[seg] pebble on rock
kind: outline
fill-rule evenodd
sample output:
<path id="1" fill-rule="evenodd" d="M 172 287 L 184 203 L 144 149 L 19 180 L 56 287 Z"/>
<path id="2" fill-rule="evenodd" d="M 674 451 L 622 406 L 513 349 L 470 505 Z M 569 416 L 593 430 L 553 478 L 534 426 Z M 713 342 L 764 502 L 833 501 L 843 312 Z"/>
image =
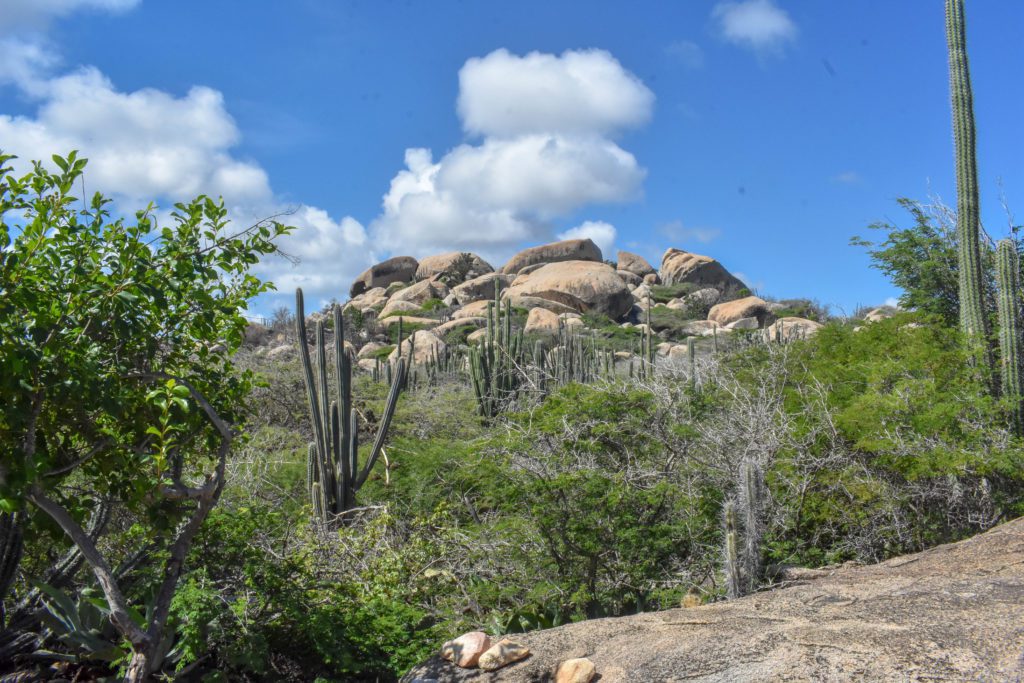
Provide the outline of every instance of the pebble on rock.
<path id="1" fill-rule="evenodd" d="M 504 638 L 502 641 L 494 645 L 480 656 L 479 661 L 480 668 L 488 671 L 498 669 L 525 658 L 531 653 L 526 646 Z"/>
<path id="2" fill-rule="evenodd" d="M 594 677 L 596 672 L 596 668 L 593 662 L 586 658 L 577 658 L 563 661 L 558 667 L 555 678 L 555 683 L 590 683 Z"/>
<path id="3" fill-rule="evenodd" d="M 451 641 L 444 643 L 441 650 L 441 657 L 463 668 L 471 668 L 476 666 L 485 652 L 492 646 L 488 635 L 480 630 L 466 633 Z"/>

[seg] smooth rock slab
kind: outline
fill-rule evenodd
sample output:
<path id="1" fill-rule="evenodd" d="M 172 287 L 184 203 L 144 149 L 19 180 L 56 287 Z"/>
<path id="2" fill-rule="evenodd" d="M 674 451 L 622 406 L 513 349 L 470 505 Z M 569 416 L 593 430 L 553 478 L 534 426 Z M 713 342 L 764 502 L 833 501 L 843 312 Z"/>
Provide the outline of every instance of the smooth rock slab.
<path id="1" fill-rule="evenodd" d="M 868 566 L 839 568 L 828 576 L 735 600 L 619 618 L 598 619 L 515 636 L 533 652 L 531 658 L 494 674 L 459 669 L 437 657 L 413 668 L 404 681 L 427 676 L 449 683 L 532 683 L 550 680 L 562 660 L 587 656 L 596 666 L 602 683 L 781 681 L 1009 681 L 1024 680 L 1024 519 L 1018 519 L 962 542 Z"/>

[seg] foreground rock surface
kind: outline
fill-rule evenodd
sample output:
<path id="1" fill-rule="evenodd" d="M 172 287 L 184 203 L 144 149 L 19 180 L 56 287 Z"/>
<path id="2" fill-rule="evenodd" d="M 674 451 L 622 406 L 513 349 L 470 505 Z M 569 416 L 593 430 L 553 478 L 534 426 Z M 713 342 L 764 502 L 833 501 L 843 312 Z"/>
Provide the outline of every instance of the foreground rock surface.
<path id="1" fill-rule="evenodd" d="M 468 681 L 505 681 L 516 683 L 553 680 L 561 661 L 585 656 L 595 664 L 601 683 L 683 681 L 883 681 L 966 680 L 1016 681 L 1024 675 L 1024 517 L 960 543 L 952 544 L 870 566 L 839 569 L 822 578 L 733 601 L 629 617 L 596 620 L 515 636 L 531 650 L 532 657 L 493 673 L 459 669 L 437 657 L 417 667 L 402 680 L 435 679 L 440 683 Z"/>

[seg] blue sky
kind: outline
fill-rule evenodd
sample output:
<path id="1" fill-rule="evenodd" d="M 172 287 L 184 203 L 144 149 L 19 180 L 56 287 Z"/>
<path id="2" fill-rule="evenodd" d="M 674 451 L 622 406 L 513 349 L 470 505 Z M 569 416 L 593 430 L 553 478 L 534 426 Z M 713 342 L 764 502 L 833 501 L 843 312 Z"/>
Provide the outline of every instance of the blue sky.
<path id="1" fill-rule="evenodd" d="M 75 145 L 91 158 L 90 181 L 127 209 L 156 197 L 165 205 L 199 192 L 223 193 L 240 221 L 291 207 L 299 229 L 285 247 L 303 260 L 295 270 L 283 262 L 264 264 L 262 271 L 287 291 L 299 283 L 320 298 L 344 295 L 353 276 L 374 259 L 403 252 L 419 256 L 451 249 L 475 250 L 498 262 L 520 247 L 569 234 L 593 234 L 599 241 L 643 254 L 655 264 L 668 245 L 711 255 L 767 295 L 813 297 L 848 311 L 898 294 L 848 240 L 879 219 L 908 223 L 893 200 L 899 196 L 955 202 L 942 2 L 738 0 L 734 2 L 285 2 L 218 2 L 106 0 L 0 0 L 0 149 L 36 159 Z M 1000 180 L 1009 205 L 1024 216 L 1023 93 L 1014 85 L 1024 63 L 1018 44 L 1024 4 L 1010 0 L 968 1 L 969 44 L 978 128 L 983 220 L 993 237 L 1004 235 L 1008 221 L 1000 205 Z M 258 306 L 264 311 L 281 300 L 270 296 Z"/>

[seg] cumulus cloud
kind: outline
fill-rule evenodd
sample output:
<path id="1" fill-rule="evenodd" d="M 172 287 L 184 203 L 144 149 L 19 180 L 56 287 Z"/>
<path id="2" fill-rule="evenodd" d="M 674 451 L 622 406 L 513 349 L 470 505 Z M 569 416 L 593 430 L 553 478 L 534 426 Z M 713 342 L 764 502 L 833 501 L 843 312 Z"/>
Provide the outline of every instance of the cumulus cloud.
<path id="1" fill-rule="evenodd" d="M 224 197 L 237 228 L 246 226 L 272 215 L 289 212 L 279 219 L 298 228 L 279 243 L 283 251 L 301 262 L 273 256 L 255 268 L 261 276 L 274 280 L 282 291 L 303 285 L 312 301 L 343 295 L 353 277 L 371 262 L 365 228 L 352 217 L 332 218 L 324 210 L 308 205 L 288 206 L 274 193 L 267 172 L 255 161 L 239 158 L 234 151 L 242 136 L 219 90 L 196 85 L 180 96 L 149 87 L 125 93 L 96 68 L 86 67 L 55 74 L 58 61 L 39 38 L 30 40 L 0 39 L 0 87 L 13 87 L 37 107 L 31 115 L 14 116 L 0 112 L 0 149 L 20 156 L 14 164 L 16 172 L 28 170 L 31 160 L 43 160 L 76 149 L 89 160 L 85 180 L 88 192 L 98 190 L 115 199 L 117 209 L 128 214 L 155 199 L 162 207 L 157 215 L 165 225 L 169 220 L 169 205 L 202 194 Z M 39 5 L 54 17 L 77 4 L 52 2 Z M 91 4 L 114 9 L 132 5 L 110 1 Z"/>
<path id="2" fill-rule="evenodd" d="M 386 250 L 419 255 L 441 250 L 474 250 L 492 259 L 502 257 L 524 242 L 550 239 L 555 221 L 587 205 L 628 201 L 639 196 L 645 173 L 634 156 L 610 139 L 611 132 L 648 120 L 654 95 L 608 53 L 599 50 L 569 51 L 559 56 L 531 52 L 522 58 L 500 49 L 484 57 L 470 59 L 460 72 L 459 114 L 467 132 L 485 134 L 482 142 L 458 145 L 435 162 L 429 149 L 407 149 L 404 168 L 395 176 L 383 201 L 383 213 L 370 225 L 374 243 Z"/>
<path id="3" fill-rule="evenodd" d="M 616 236 L 616 230 L 613 225 L 602 221 L 586 221 L 580 225 L 561 232 L 557 235 L 560 240 L 579 239 L 590 239 L 600 248 L 604 258 L 609 258 L 612 253 Z"/>
<path id="4" fill-rule="evenodd" d="M 621 129 L 644 124 L 649 120 L 655 96 L 637 77 L 628 71 L 608 52 L 601 50 L 566 51 L 560 56 L 535 52 L 520 57 L 500 48 L 484 57 L 469 59 L 459 72 L 458 110 L 466 132 L 492 136 L 508 136 L 532 133 L 567 134 L 611 134 Z"/>
<path id="5" fill-rule="evenodd" d="M 721 35 L 728 41 L 763 53 L 780 50 L 787 43 L 795 40 L 798 33 L 797 27 L 786 12 L 775 4 L 774 0 L 743 0 L 739 2 L 720 2 L 712 9 L 712 17 L 717 23 Z"/>

